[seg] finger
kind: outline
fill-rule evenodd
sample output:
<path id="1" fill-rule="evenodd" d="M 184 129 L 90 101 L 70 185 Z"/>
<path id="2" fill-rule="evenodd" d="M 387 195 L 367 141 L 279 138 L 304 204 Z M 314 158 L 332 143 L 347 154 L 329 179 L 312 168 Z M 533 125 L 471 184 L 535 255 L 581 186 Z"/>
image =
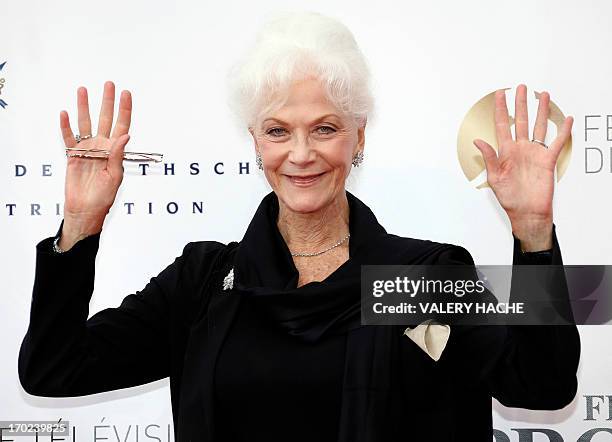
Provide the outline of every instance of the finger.
<path id="1" fill-rule="evenodd" d="M 104 86 L 103 97 L 99 119 L 97 135 L 101 135 L 109 139 L 112 126 L 114 109 L 115 91 L 115 86 L 113 82 L 107 81 Z"/>
<path id="2" fill-rule="evenodd" d="M 564 119 L 561 129 L 554 140 L 549 147 L 549 149 L 553 154 L 556 159 L 566 143 L 570 137 L 574 119 L 570 115 Z"/>
<path id="3" fill-rule="evenodd" d="M 533 138 L 540 141 L 545 142 L 545 139 L 547 131 L 548 120 L 550 109 L 550 96 L 547 92 L 543 92 L 539 94 L 539 100 L 537 115 L 533 134 Z"/>
<path id="4" fill-rule="evenodd" d="M 480 139 L 476 139 L 472 141 L 479 150 L 483 156 L 488 178 L 489 177 L 493 177 L 497 172 L 498 168 L 498 157 L 494 149 L 488 143 Z"/>
<path id="5" fill-rule="evenodd" d="M 125 146 L 130 138 L 129 134 L 125 134 L 116 139 L 112 144 L 108 158 L 106 167 L 109 173 L 113 179 L 117 179 L 120 181 L 123 175 L 123 155 L 125 150 Z"/>
<path id="6" fill-rule="evenodd" d="M 112 136 L 114 138 L 128 133 L 130 126 L 131 122 L 132 104 L 132 100 L 131 93 L 125 89 L 121 94 L 120 98 L 119 111 L 116 123 L 114 128 Z"/>
<path id="7" fill-rule="evenodd" d="M 496 135 L 501 155 L 501 147 L 505 142 L 512 141 L 512 136 L 509 123 L 509 119 L 506 101 L 505 90 L 497 90 L 495 96 L 495 113 Z"/>
<path id="8" fill-rule="evenodd" d="M 70 148 L 74 147 L 77 144 L 73 133 L 71 129 L 68 113 L 65 111 L 60 111 L 60 127 L 65 146 L 65 147 Z"/>
<path id="9" fill-rule="evenodd" d="M 529 134 L 529 126 L 527 104 L 527 89 L 524 84 L 520 84 L 517 88 L 515 99 L 515 126 L 516 140 L 528 140 Z"/>
<path id="10" fill-rule="evenodd" d="M 86 87 L 80 87 L 77 92 L 78 125 L 79 131 L 80 136 L 92 135 L 88 99 L 88 95 Z"/>

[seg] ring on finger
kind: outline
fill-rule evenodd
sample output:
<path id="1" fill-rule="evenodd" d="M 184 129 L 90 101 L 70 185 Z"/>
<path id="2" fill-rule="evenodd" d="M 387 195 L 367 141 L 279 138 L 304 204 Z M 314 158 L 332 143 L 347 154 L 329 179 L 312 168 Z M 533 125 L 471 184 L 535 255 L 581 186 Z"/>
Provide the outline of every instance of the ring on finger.
<path id="1" fill-rule="evenodd" d="M 75 135 L 76 144 L 83 140 L 87 139 L 92 138 L 92 135 L 86 135 L 80 136 L 82 135 L 79 134 Z"/>
<path id="2" fill-rule="evenodd" d="M 550 147 L 547 145 L 542 141 L 534 138 L 534 139 L 531 140 L 531 141 L 539 144 L 548 149 Z"/>

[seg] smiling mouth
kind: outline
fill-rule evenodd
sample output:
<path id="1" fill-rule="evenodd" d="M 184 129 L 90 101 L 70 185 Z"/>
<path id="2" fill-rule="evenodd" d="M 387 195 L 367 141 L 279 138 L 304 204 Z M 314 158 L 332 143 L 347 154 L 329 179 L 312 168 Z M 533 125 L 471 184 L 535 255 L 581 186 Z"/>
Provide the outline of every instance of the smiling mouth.
<path id="1" fill-rule="evenodd" d="M 322 177 L 325 173 L 324 171 L 323 173 L 311 175 L 303 176 L 298 176 L 286 175 L 293 184 L 300 186 L 306 186 L 314 183 L 318 181 L 320 177 Z"/>

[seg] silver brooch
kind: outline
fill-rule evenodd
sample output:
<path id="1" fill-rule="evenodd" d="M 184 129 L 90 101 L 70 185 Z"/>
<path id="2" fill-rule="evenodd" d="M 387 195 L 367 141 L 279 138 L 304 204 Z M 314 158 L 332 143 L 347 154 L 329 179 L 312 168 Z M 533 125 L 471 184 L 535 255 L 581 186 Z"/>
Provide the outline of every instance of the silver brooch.
<path id="1" fill-rule="evenodd" d="M 234 274 L 234 270 L 233 267 L 225 277 L 223 281 L 223 290 L 233 289 Z"/>

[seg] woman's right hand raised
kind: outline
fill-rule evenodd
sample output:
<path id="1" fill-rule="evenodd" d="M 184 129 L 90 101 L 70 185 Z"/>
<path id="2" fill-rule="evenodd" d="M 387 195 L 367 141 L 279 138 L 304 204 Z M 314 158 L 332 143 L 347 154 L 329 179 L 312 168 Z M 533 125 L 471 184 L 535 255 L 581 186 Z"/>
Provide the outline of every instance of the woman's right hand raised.
<path id="1" fill-rule="evenodd" d="M 77 143 L 71 128 L 67 111 L 60 112 L 60 125 L 65 146 L 69 148 L 77 147 L 84 149 L 102 149 L 111 151 L 108 157 L 90 158 L 68 157 L 65 182 L 64 222 L 58 246 L 63 250 L 68 250 L 80 239 L 100 232 L 105 218 L 114 202 L 119 187 L 123 179 L 123 154 L 129 138 L 128 133 L 131 121 L 132 101 L 130 91 L 124 90 L 120 95 L 119 112 L 115 126 L 112 129 L 115 97 L 115 85 L 109 81 L 105 83 L 97 133 L 94 137 L 90 119 L 87 89 L 81 86 L 77 91 L 78 119 L 78 129 L 81 137 L 92 136 Z"/>

